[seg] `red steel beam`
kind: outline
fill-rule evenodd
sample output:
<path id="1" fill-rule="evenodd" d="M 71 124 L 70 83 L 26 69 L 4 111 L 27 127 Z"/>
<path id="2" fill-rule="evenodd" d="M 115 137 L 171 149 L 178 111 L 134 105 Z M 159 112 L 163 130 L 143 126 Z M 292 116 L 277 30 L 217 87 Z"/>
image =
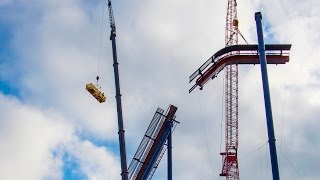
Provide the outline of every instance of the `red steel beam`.
<path id="1" fill-rule="evenodd" d="M 203 73 L 196 81 L 196 85 L 200 86 L 201 90 L 205 83 L 219 73 L 226 65 L 237 64 L 260 64 L 258 55 L 243 55 L 239 54 L 241 55 L 236 55 L 228 56 L 219 60 L 219 61 L 214 64 Z M 289 56 L 283 56 L 285 55 L 267 55 L 267 63 L 270 64 L 284 64 L 288 62 L 289 62 Z"/>
<path id="2" fill-rule="evenodd" d="M 166 115 L 166 118 L 161 128 L 160 129 L 158 134 L 155 140 L 149 151 L 147 156 L 136 178 L 136 180 L 141 180 L 146 172 L 147 169 L 151 162 L 151 160 L 155 153 L 157 148 L 160 144 L 161 143 L 161 139 L 164 135 L 166 130 L 167 121 L 168 121 L 174 118 L 175 114 L 177 110 L 177 107 L 170 105 L 170 109 L 168 111 Z"/>

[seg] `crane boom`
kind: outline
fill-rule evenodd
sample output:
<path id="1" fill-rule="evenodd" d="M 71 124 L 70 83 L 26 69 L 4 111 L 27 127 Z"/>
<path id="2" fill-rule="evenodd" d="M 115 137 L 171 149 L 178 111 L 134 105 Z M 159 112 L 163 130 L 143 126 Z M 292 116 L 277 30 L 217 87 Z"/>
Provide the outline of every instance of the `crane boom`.
<path id="1" fill-rule="evenodd" d="M 116 95 L 117 112 L 118 116 L 118 130 L 120 150 L 121 166 L 121 172 L 122 180 L 128 180 L 128 173 L 126 157 L 125 137 L 125 133 L 123 125 L 122 107 L 121 98 L 120 86 L 119 73 L 118 65 L 119 65 L 117 58 L 116 41 L 115 39 L 116 35 L 116 28 L 114 18 L 111 1 L 109 0 L 108 1 L 109 18 L 111 30 L 110 39 L 112 43 L 113 62 L 114 72 L 115 81 Z"/>
<path id="2" fill-rule="evenodd" d="M 236 64 L 226 66 L 225 71 L 225 152 L 220 153 L 223 157 L 223 164 L 222 171 L 220 176 L 226 176 L 226 180 L 239 180 L 238 160 L 237 156 L 238 148 L 238 65 Z M 225 40 L 226 46 L 237 45 L 238 43 L 238 29 L 237 8 L 237 4 L 236 0 L 228 0 L 227 14 L 226 19 L 225 36 Z M 239 52 L 233 52 L 229 55 L 234 55 Z"/>

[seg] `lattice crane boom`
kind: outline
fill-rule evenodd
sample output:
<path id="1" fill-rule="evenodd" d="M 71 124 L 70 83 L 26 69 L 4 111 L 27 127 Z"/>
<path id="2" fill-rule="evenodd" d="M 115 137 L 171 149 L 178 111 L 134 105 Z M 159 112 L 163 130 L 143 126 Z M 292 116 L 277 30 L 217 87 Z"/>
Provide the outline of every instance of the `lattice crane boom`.
<path id="1" fill-rule="evenodd" d="M 110 25 L 111 31 L 111 36 L 112 35 L 116 36 L 116 28 L 113 12 L 112 5 L 110 0 L 108 0 L 108 4 L 109 18 Z M 110 40 L 111 38 L 111 37 L 110 35 Z"/>
<path id="2" fill-rule="evenodd" d="M 225 152 L 220 153 L 224 157 L 222 171 L 220 175 L 225 176 L 227 180 L 239 180 L 238 160 L 237 156 L 238 146 L 238 65 L 236 64 L 226 66 L 225 71 Z M 225 36 L 225 40 L 226 46 L 237 45 L 238 43 L 238 29 L 237 8 L 237 4 L 236 0 L 228 0 L 227 14 L 226 19 Z M 232 53 L 238 53 L 237 51 Z"/>

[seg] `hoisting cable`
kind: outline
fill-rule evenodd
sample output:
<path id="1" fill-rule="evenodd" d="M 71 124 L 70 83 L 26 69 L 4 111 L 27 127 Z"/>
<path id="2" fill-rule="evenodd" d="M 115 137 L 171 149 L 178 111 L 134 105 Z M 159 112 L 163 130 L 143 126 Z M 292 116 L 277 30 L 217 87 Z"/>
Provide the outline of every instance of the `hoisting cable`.
<path id="1" fill-rule="evenodd" d="M 245 38 L 242 34 L 238 28 L 238 32 L 242 38 L 246 43 L 247 44 L 249 44 Z"/>
<path id="2" fill-rule="evenodd" d="M 100 66 L 101 58 L 102 39 L 103 32 L 104 22 L 104 17 L 105 9 L 106 1 L 104 0 L 103 3 L 103 7 L 102 12 L 103 10 L 102 14 L 101 21 L 100 39 L 99 52 L 99 57 L 98 61 L 97 74 L 96 81 L 97 79 L 97 86 L 101 87 L 99 85 Z"/>
<path id="3" fill-rule="evenodd" d="M 280 145 L 279 150 L 280 148 L 279 163 L 279 169 L 281 166 L 281 162 L 280 164 L 282 156 L 283 155 L 297 175 L 302 179 L 303 178 L 301 174 L 298 171 L 293 164 L 285 154 L 282 150 L 283 136 L 283 128 L 285 113 L 286 94 L 287 81 L 286 77 L 287 73 L 287 66 L 285 67 L 284 82 L 283 98 L 282 117 L 281 124 L 282 124 L 281 128 L 280 139 Z"/>
<path id="4" fill-rule="evenodd" d="M 254 150 L 250 151 L 243 155 L 238 158 L 241 159 L 245 157 L 246 157 L 254 152 L 258 151 L 259 150 L 265 146 L 265 145 L 269 143 L 267 142 L 265 143 Z"/>
<path id="5" fill-rule="evenodd" d="M 100 39 L 99 56 L 98 65 L 97 69 L 96 84 L 95 86 L 93 83 L 90 83 L 86 84 L 86 90 L 95 98 L 101 103 L 102 103 L 106 101 L 106 98 L 103 92 L 101 92 L 101 86 L 99 84 L 99 79 L 100 79 L 99 75 L 101 54 L 102 38 L 103 24 L 104 10 L 105 0 L 104 0 L 102 16 L 102 22 L 100 35 Z"/>
<path id="6" fill-rule="evenodd" d="M 281 161 L 282 151 L 283 133 L 283 126 L 284 122 L 285 110 L 286 90 L 286 85 L 287 81 L 286 77 L 287 71 L 287 66 L 285 66 L 284 82 L 283 98 L 282 114 L 281 127 L 280 138 L 280 146 L 279 150 L 280 148 L 279 163 L 279 170 L 281 166 L 281 162 L 280 164 Z"/>
<path id="7" fill-rule="evenodd" d="M 238 28 L 238 34 L 240 34 L 240 35 L 245 42 L 245 43 L 249 45 L 249 43 L 248 42 Z M 251 51 L 253 55 L 257 55 L 258 54 L 256 51 L 256 53 L 253 51 Z"/>
<path id="8" fill-rule="evenodd" d="M 221 98 L 222 96 L 221 105 L 222 109 L 221 110 L 221 114 L 220 129 L 220 152 L 222 152 L 222 141 L 223 133 L 222 129 L 224 117 L 224 108 L 225 92 L 225 76 L 223 76 L 222 85 L 222 94 Z M 223 162 L 223 157 L 222 159 L 222 164 Z"/>
<path id="9" fill-rule="evenodd" d="M 267 176 L 268 166 L 269 165 L 268 161 L 269 163 L 268 158 L 268 146 L 266 146 L 266 154 L 265 158 L 266 162 L 265 175 L 265 180 L 267 180 Z"/>
<path id="10" fill-rule="evenodd" d="M 293 164 L 285 154 L 283 152 L 283 155 L 289 163 L 298 176 L 302 179 L 303 178 L 299 172 L 298 171 Z"/>
<path id="11" fill-rule="evenodd" d="M 206 146 L 208 156 L 209 160 L 210 167 L 211 169 L 212 177 L 214 177 L 214 172 L 211 159 L 210 153 L 209 149 L 207 136 L 205 127 L 204 123 L 203 116 L 202 108 L 199 95 L 199 91 L 198 94 L 198 102 L 201 116 L 201 120 L 204 134 Z"/>
<path id="12" fill-rule="evenodd" d="M 259 149 L 259 157 L 260 163 L 260 167 L 262 178 L 261 179 L 263 180 L 263 171 L 262 162 L 261 158 L 262 160 L 261 155 L 261 149 Z"/>

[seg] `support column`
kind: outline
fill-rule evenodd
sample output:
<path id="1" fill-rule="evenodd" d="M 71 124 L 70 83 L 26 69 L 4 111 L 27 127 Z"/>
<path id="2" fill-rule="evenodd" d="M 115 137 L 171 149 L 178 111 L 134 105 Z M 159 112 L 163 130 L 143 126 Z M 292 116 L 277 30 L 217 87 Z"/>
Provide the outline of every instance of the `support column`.
<path id="1" fill-rule="evenodd" d="M 168 121 L 169 128 L 170 130 L 168 138 L 168 180 L 172 180 L 172 126 L 173 124 L 172 119 L 169 123 Z"/>
<path id="2" fill-rule="evenodd" d="M 276 142 L 275 136 L 273 122 L 271 102 L 268 79 L 267 66 L 265 50 L 265 46 L 263 36 L 262 24 L 261 21 L 262 17 L 261 12 L 256 12 L 255 15 L 256 25 L 257 29 L 258 45 L 259 57 L 261 68 L 261 73 L 262 77 L 263 87 L 265 106 L 266 117 L 268 133 L 270 153 L 272 169 L 273 180 L 280 180 L 278 165 L 276 147 L 275 140 Z"/>

